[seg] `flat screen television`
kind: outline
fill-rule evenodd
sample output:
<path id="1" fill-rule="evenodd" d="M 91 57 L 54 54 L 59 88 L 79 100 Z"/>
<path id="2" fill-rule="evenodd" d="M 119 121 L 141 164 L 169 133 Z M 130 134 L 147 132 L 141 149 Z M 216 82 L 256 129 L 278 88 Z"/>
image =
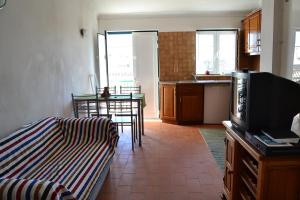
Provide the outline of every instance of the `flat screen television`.
<path id="1" fill-rule="evenodd" d="M 290 130 L 294 116 L 298 113 L 300 113 L 300 84 L 267 72 L 232 72 L 232 81 L 231 88 L 232 86 L 231 105 L 231 121 L 234 127 L 242 132 L 246 131 L 251 132 L 261 131 L 262 129 L 273 130 Z"/>

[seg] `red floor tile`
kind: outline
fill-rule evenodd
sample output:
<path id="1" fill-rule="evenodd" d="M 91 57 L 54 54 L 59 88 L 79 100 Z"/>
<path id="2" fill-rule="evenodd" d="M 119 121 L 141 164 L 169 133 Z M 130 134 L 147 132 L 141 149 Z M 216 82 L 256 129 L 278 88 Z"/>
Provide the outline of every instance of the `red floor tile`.
<path id="1" fill-rule="evenodd" d="M 143 148 L 136 145 L 134 153 L 131 150 L 131 142 L 130 135 L 125 129 L 125 133 L 120 133 L 120 138 L 112 166 L 110 172 L 98 197 L 98 200 L 158 200 L 166 200 L 170 199 L 175 200 L 199 200 L 203 199 L 208 200 L 220 199 L 220 195 L 222 190 L 222 174 L 208 149 L 208 148 L 200 134 L 197 127 L 181 126 L 152 121 L 145 123 L 145 136 L 143 136 Z"/>

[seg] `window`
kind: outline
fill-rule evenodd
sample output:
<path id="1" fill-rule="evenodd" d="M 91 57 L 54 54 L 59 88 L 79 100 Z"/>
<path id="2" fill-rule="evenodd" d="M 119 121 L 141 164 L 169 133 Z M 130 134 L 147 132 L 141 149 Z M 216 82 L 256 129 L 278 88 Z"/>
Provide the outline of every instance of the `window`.
<path id="1" fill-rule="evenodd" d="M 230 73 L 236 69 L 237 57 L 237 30 L 220 30 L 216 31 L 198 31 L 196 41 L 196 74 L 204 74 L 207 70 L 212 74 L 226 74 Z"/>
<path id="2" fill-rule="evenodd" d="M 300 80 L 300 31 L 296 31 L 295 36 L 295 43 L 294 52 L 293 67 L 292 80 L 297 81 L 295 82 L 299 82 Z"/>
<path id="3" fill-rule="evenodd" d="M 122 83 L 122 85 L 129 83 L 133 83 L 134 77 L 133 62 L 133 58 L 132 33 L 130 32 L 115 32 L 111 33 L 107 33 L 107 42 L 108 64 L 108 70 L 109 84 L 110 86 L 119 85 Z"/>
<path id="4" fill-rule="evenodd" d="M 300 31 L 296 31 L 295 38 L 295 43 L 294 58 L 293 65 L 300 65 Z"/>

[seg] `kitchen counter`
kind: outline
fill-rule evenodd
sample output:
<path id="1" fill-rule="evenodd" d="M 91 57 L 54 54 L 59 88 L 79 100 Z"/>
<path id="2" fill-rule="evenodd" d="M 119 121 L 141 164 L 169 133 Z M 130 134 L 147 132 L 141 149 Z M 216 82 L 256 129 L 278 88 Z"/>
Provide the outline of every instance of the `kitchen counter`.
<path id="1" fill-rule="evenodd" d="M 184 80 L 180 81 L 160 81 L 160 84 L 230 84 L 231 82 L 231 80 Z"/>
<path id="2" fill-rule="evenodd" d="M 160 117 L 163 122 L 167 122 L 181 124 L 220 124 L 223 120 L 228 120 L 229 111 L 231 88 L 230 84 L 232 80 L 185 80 L 181 81 L 160 81 Z"/>

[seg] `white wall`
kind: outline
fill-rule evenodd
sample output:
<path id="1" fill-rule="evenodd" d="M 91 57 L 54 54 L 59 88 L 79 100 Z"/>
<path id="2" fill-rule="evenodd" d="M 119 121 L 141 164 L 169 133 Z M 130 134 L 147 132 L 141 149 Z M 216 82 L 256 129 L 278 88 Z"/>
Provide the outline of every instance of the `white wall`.
<path id="1" fill-rule="evenodd" d="M 262 42 L 261 64 L 261 71 L 271 72 L 278 75 L 288 78 L 291 78 L 294 49 L 295 35 L 295 30 L 300 28 L 300 0 L 291 0 L 287 1 L 283 0 L 263 0 L 262 7 L 262 34 L 261 38 Z"/>
<path id="2" fill-rule="evenodd" d="M 281 74 L 286 77 L 291 78 L 292 76 L 292 69 L 294 52 L 295 38 L 295 31 L 300 29 L 300 1 L 298 0 L 291 0 L 287 3 L 285 3 L 284 12 L 285 13 L 284 18 L 284 22 L 285 26 L 283 28 L 283 36 L 282 57 L 282 63 Z"/>
<path id="3" fill-rule="evenodd" d="M 133 17 L 129 17 L 109 18 L 98 16 L 99 31 L 103 34 L 105 30 L 111 31 L 130 30 L 158 30 L 162 32 L 173 31 L 194 31 L 203 28 L 241 28 L 241 21 L 246 13 L 240 13 L 237 15 L 229 16 L 228 14 L 223 16 L 183 16 L 165 17 L 161 16 L 155 17 L 138 17 L 140 16 Z"/>
<path id="4" fill-rule="evenodd" d="M 6 5 L 0 12 L 0 128 L 0 138 L 5 136 L 22 125 L 42 118 L 48 116 L 71 116 L 72 112 L 71 101 L 71 93 L 85 93 L 89 91 L 88 75 L 94 73 L 95 59 L 95 38 L 97 30 L 97 19 L 93 1 L 79 0 L 28 0 L 24 1 L 16 0 L 8 0 Z M 86 38 L 80 38 L 79 29 L 83 27 L 88 30 Z"/>
<path id="5" fill-rule="evenodd" d="M 262 12 L 261 33 L 262 49 L 260 63 L 260 71 L 267 72 L 272 72 L 273 68 L 272 66 L 273 62 L 273 40 L 274 20 L 274 0 L 264 0 L 262 3 Z"/>
<path id="6" fill-rule="evenodd" d="M 271 72 L 280 75 L 281 61 L 282 34 L 283 30 L 284 3 L 283 0 L 264 0 L 262 3 L 262 27 L 261 34 L 262 48 L 260 64 L 260 71 L 267 72 Z"/>

